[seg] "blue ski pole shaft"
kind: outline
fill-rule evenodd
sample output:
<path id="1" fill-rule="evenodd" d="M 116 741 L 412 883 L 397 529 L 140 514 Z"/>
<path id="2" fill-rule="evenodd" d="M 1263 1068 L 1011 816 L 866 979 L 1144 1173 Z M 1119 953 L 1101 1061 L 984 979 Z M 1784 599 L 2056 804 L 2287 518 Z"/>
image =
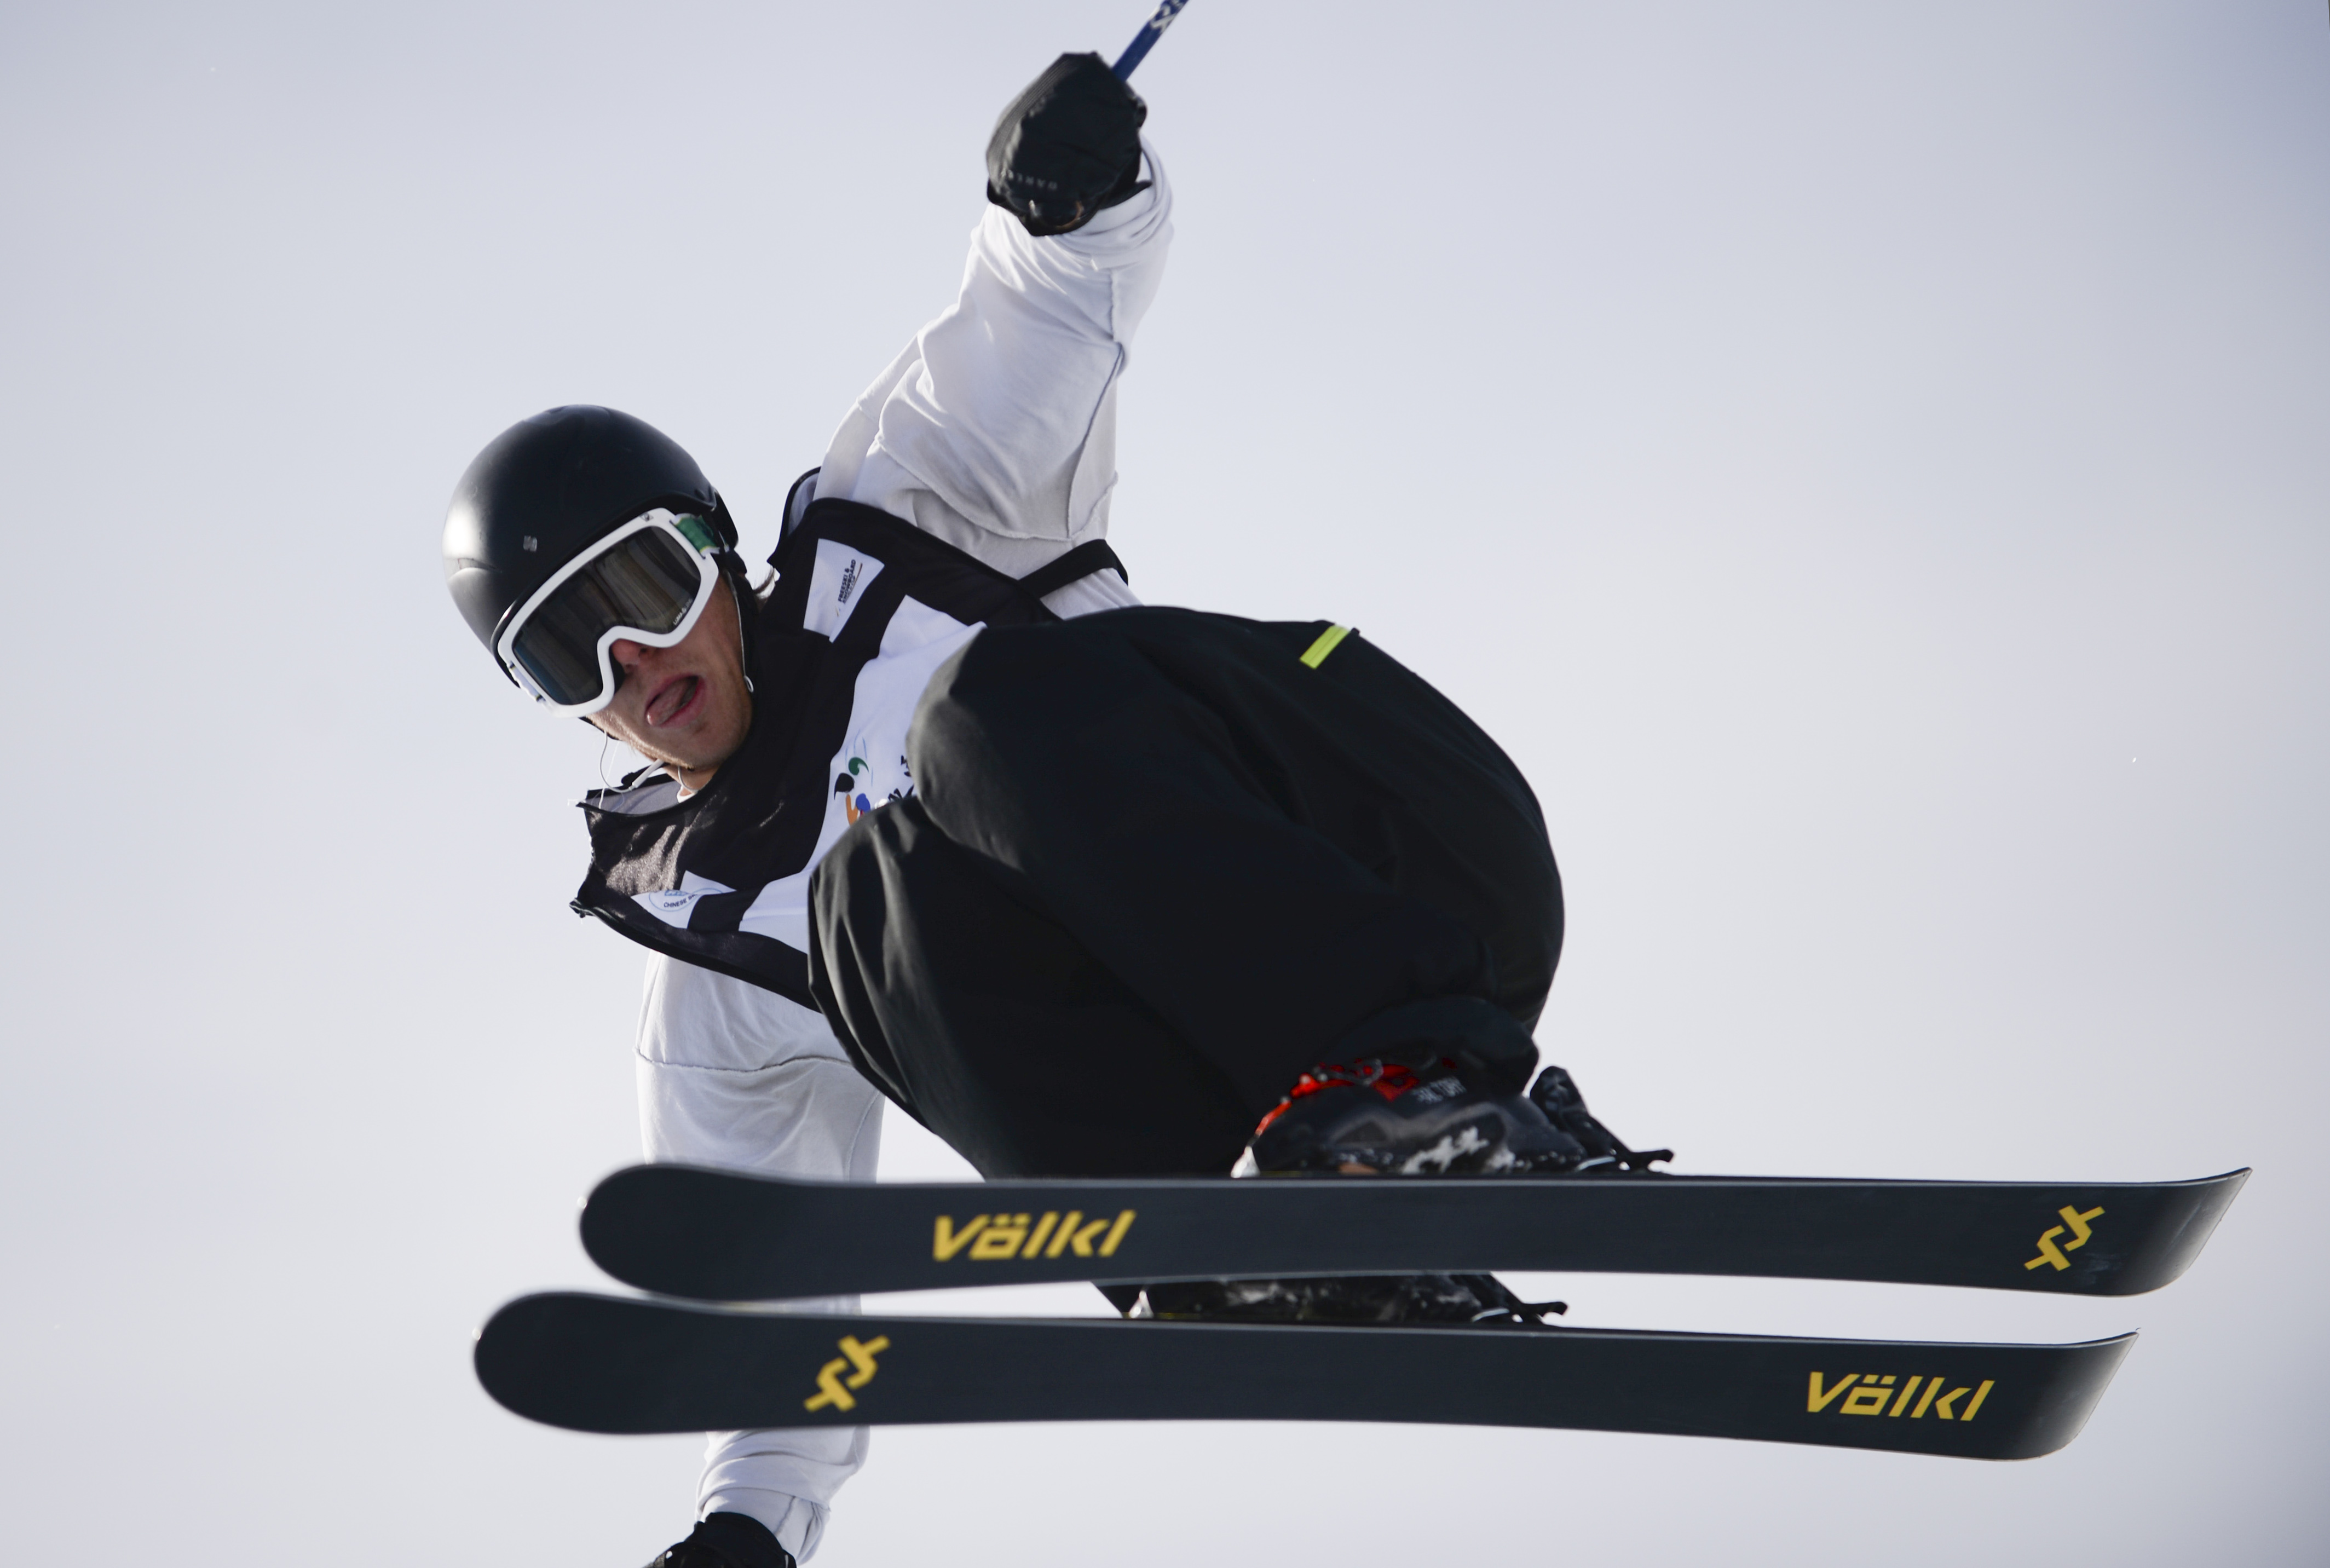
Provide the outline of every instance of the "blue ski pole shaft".
<path id="1" fill-rule="evenodd" d="M 1188 3 L 1188 0 L 1162 0 L 1158 9 L 1144 24 L 1112 68 L 1114 74 L 1121 80 L 1127 80 Z"/>

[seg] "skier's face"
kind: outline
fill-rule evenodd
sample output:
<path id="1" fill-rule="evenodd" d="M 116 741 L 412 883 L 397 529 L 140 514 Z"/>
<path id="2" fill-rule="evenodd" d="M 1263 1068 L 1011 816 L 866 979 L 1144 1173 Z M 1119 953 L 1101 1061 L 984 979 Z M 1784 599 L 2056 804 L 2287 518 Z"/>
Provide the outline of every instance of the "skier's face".
<path id="1" fill-rule="evenodd" d="M 724 579 L 687 638 L 670 648 L 658 649 L 619 639 L 610 653 L 622 679 L 610 706 L 591 717 L 594 724 L 644 755 L 672 765 L 684 789 L 699 790 L 743 742 L 752 717 L 751 698 L 743 675 L 741 634 L 732 585 Z"/>

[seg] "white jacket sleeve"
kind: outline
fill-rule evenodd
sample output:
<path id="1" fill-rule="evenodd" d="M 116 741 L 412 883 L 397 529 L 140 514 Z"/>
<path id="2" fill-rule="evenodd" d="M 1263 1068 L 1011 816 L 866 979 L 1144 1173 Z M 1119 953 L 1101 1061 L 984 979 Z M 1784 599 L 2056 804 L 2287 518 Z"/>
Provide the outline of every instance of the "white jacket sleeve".
<path id="1" fill-rule="evenodd" d="M 1152 186 L 1066 236 L 1031 237 L 1003 210 L 990 205 L 973 233 L 961 291 L 953 306 L 923 328 L 864 394 L 836 432 L 817 481 L 816 494 L 872 505 L 914 523 L 1015 577 L 1024 575 L 1077 544 L 1105 537 L 1115 470 L 1116 391 L 1136 328 L 1157 294 L 1171 236 L 1170 185 L 1154 148 L 1143 141 L 1144 172 Z M 1054 608 L 1066 613 L 1137 603 L 1111 572 L 1064 591 Z"/>
<path id="2" fill-rule="evenodd" d="M 657 954 L 649 960 L 637 1066 L 644 1150 L 650 1163 L 683 1163 L 784 1175 L 872 1182 L 878 1155 L 881 1098 L 850 1064 L 820 1015 L 774 993 Z M 710 1433 L 698 1513 L 737 1512 L 757 1518 L 800 1561 L 815 1552 L 835 1491 L 864 1463 L 868 1440 L 863 1428 L 750 1430 Z M 855 1297 L 789 1304 L 790 1310 L 856 1311 Z"/>

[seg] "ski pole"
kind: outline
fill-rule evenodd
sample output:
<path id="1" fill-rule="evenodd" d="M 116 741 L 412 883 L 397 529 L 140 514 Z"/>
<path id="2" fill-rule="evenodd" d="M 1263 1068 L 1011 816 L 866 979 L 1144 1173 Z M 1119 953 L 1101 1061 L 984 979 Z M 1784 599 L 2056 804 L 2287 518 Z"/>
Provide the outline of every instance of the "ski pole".
<path id="1" fill-rule="evenodd" d="M 1119 80 L 1127 80 L 1188 3 L 1188 0 L 1162 0 L 1158 7 L 1113 65 L 1113 71 Z"/>

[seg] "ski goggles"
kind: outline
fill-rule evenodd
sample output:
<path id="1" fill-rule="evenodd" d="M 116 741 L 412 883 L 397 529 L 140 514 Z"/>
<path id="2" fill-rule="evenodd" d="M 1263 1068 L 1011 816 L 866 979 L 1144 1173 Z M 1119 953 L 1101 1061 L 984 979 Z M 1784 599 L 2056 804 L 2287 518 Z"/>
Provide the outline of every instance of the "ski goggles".
<path id="1" fill-rule="evenodd" d="M 497 659 L 521 688 L 559 716 L 588 716 L 607 707 L 621 681 L 610 650 L 620 640 L 661 649 L 677 644 L 691 632 L 719 582 L 721 538 L 703 518 L 656 508 L 623 525 L 564 565 L 523 603 L 494 643 Z"/>

